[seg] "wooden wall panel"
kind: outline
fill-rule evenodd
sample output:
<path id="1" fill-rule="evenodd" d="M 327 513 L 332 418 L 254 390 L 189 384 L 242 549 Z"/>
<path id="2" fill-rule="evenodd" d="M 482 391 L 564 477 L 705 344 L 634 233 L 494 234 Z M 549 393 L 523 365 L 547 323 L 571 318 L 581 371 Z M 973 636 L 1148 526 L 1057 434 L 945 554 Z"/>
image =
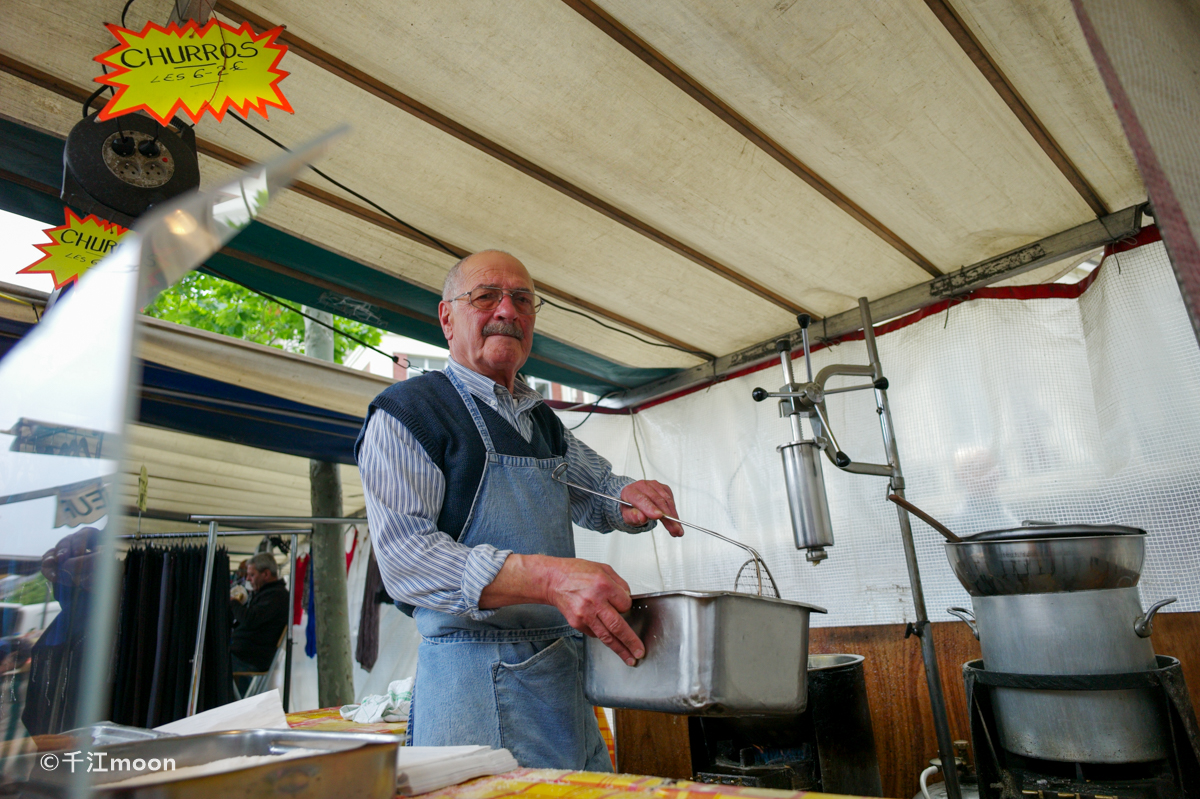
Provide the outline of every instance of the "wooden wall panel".
<path id="1" fill-rule="evenodd" d="M 614 713 L 617 771 L 623 773 L 649 775 L 677 779 L 691 779 L 694 775 L 691 760 L 687 717 L 646 711 L 616 709 Z"/>
<path id="2" fill-rule="evenodd" d="M 885 796 L 903 798 L 917 794 L 919 772 L 938 754 L 919 643 L 915 638 L 904 639 L 904 624 L 811 629 L 810 650 L 814 653 L 848 653 L 864 655 L 864 671 Z M 617 710 L 615 716 L 618 771 L 678 778 L 692 775 L 686 717 L 646 712 Z M 979 646 L 964 623 L 934 623 L 932 627 L 947 704 L 952 738 L 969 740 L 969 728 L 961 668 L 963 663 L 981 657 Z M 1194 700 L 1200 693 L 1200 613 L 1160 613 L 1156 618 L 1152 639 L 1157 653 L 1179 658 Z"/>

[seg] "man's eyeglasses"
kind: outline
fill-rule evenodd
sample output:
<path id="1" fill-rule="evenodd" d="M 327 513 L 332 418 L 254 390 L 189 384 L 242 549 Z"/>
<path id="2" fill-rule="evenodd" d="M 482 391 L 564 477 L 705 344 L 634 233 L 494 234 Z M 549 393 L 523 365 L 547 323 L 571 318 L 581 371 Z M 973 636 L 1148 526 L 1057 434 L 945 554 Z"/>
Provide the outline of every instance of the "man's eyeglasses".
<path id="1" fill-rule="evenodd" d="M 498 307 L 505 295 L 511 297 L 515 310 L 522 315 L 535 315 L 544 304 L 544 300 L 528 290 L 508 290 L 492 287 L 478 287 L 454 298 L 455 301 L 464 299 L 477 309 L 484 311 L 491 311 Z"/>

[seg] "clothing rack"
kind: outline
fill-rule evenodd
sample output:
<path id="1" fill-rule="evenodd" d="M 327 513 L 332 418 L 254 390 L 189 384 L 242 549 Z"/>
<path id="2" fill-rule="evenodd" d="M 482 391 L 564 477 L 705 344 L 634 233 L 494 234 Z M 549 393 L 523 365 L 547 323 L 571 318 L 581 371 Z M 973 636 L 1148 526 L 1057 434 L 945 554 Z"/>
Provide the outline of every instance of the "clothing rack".
<path id="1" fill-rule="evenodd" d="M 309 528 L 296 529 L 290 528 L 288 529 L 271 529 L 217 532 L 217 537 L 256 536 L 270 536 L 295 533 L 311 533 L 313 529 Z M 145 539 L 207 537 L 208 532 L 191 531 L 190 532 L 146 533 L 125 534 L 117 536 L 118 539 L 143 540 Z"/>
<path id="2" fill-rule="evenodd" d="M 270 529 L 253 529 L 218 532 L 216 523 L 210 523 L 208 531 L 186 531 L 162 533 L 135 533 L 119 535 L 118 539 L 134 541 L 168 539 L 206 538 L 205 562 L 198 622 L 194 649 L 186 715 L 190 716 L 196 714 L 199 698 L 199 692 L 203 663 L 204 648 L 216 548 L 217 537 L 254 536 L 276 536 L 287 534 L 292 535 L 292 553 L 291 560 L 293 567 L 296 533 L 311 533 L 312 528 Z"/>
<path id="3" fill-rule="evenodd" d="M 201 659 L 208 608 L 208 599 L 216 540 L 220 534 L 217 530 L 219 524 L 286 524 L 309 525 L 323 524 L 340 525 L 368 525 L 366 517 L 306 517 L 270 516 L 205 515 L 189 515 L 188 520 L 195 522 L 207 522 L 209 526 L 207 534 L 197 533 L 197 535 L 207 535 L 208 543 L 200 615 L 200 624 L 197 636 L 194 664 L 188 707 L 188 717 L 194 714 L 198 698 L 201 668 Z M 314 534 L 311 526 L 306 529 L 293 529 L 273 532 L 288 532 L 292 538 L 289 553 L 289 614 L 294 606 L 295 598 L 295 572 L 298 537 L 300 533 Z M 284 684 L 282 702 L 285 713 L 289 710 L 293 639 L 293 624 L 289 615 L 286 632 Z"/>

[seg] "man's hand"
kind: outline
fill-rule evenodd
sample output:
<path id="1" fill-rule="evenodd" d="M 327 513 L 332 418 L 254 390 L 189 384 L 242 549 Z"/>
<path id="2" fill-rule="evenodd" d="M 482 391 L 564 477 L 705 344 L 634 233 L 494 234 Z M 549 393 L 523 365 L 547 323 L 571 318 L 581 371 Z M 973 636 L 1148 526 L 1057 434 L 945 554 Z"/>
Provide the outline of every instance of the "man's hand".
<path id="1" fill-rule="evenodd" d="M 620 614 L 628 611 L 632 604 L 628 584 L 608 565 L 572 558 L 513 554 L 508 557 L 496 578 L 481 592 L 479 606 L 482 610 L 516 604 L 533 603 L 552 605 L 562 612 L 570 626 L 587 635 L 597 638 L 631 666 L 646 653 L 644 645 Z"/>
<path id="2" fill-rule="evenodd" d="M 248 591 L 241 585 L 233 585 L 230 590 L 230 599 L 245 605 L 248 599 Z"/>
<path id="3" fill-rule="evenodd" d="M 645 653 L 644 645 L 620 614 L 628 611 L 631 606 L 630 590 L 628 585 L 609 565 L 577 559 L 563 559 L 563 566 L 553 572 L 548 591 L 550 598 L 573 628 L 601 641 L 632 667 Z"/>
<path id="4" fill-rule="evenodd" d="M 634 507 L 622 506 L 622 519 L 631 526 L 642 526 L 650 520 L 658 520 L 665 516 L 678 517 L 671 489 L 664 484 L 650 480 L 641 480 L 628 485 L 621 491 L 620 498 L 631 503 Z M 684 535 L 684 528 L 676 521 L 664 520 L 663 525 L 673 537 L 680 537 Z"/>

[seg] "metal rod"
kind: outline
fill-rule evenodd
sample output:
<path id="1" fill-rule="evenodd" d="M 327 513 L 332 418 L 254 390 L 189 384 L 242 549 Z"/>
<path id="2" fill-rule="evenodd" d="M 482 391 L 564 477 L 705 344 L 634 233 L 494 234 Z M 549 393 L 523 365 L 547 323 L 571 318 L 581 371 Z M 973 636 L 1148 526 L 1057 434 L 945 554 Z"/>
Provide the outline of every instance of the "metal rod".
<path id="1" fill-rule="evenodd" d="M 287 612 L 284 677 L 282 700 L 283 708 L 285 713 L 289 712 L 291 681 L 293 640 L 293 620 L 296 585 L 296 569 L 298 542 L 298 531 L 292 533 L 289 557 L 289 600 Z"/>
<path id="2" fill-rule="evenodd" d="M 861 376 L 867 376 L 877 380 L 874 367 L 870 365 L 834 364 L 821 368 L 814 381 L 823 388 L 830 378 L 836 375 L 848 376 L 852 375 Z"/>
<path id="3" fill-rule="evenodd" d="M 276 535 L 295 533 L 306 533 L 311 532 L 311 528 L 290 529 L 274 529 L 227 531 L 215 533 L 219 537 L 226 537 Z M 124 534 L 116 537 L 119 539 L 139 540 L 143 539 L 207 537 L 210 533 L 199 531 L 189 531 L 191 532 L 162 533 Z"/>
<path id="4" fill-rule="evenodd" d="M 961 799 L 961 794 L 943 689 L 933 639 L 932 628 L 929 623 L 909 515 L 904 507 L 896 505 L 906 562 L 917 620 L 916 629 L 920 641 L 937 742 L 948 799 Z M 904 498 L 904 483 L 886 389 L 876 389 L 876 398 L 884 444 L 892 471 L 891 477 L 893 493 Z M 859 299 L 865 343 L 874 378 L 878 380 L 883 375 L 873 329 L 870 306 L 865 297 Z"/>
<path id="5" fill-rule="evenodd" d="M 785 381 L 784 388 L 788 394 L 794 393 L 790 390 L 795 386 L 795 382 L 790 350 L 787 341 L 778 342 L 780 359 Z M 799 442 L 803 440 L 803 428 L 801 422 L 800 415 L 797 411 L 794 401 L 789 400 L 790 411 L 788 415 L 793 437 L 793 442 Z"/>
<path id="6" fill-rule="evenodd" d="M 703 527 L 664 514 L 662 518 L 705 533 L 738 547 L 750 553 L 755 562 L 755 566 L 758 579 L 758 594 L 762 596 L 762 576 L 760 566 L 766 568 L 765 563 L 757 551 L 748 545 Z M 633 504 L 617 497 L 596 491 L 566 480 L 561 476 L 567 470 L 567 464 L 562 463 L 552 473 L 552 478 L 561 483 L 593 495 L 611 500 L 627 507 L 635 507 Z"/>
<path id="7" fill-rule="evenodd" d="M 834 388 L 833 389 L 823 388 L 822 393 L 827 396 L 833 394 L 843 393 L 864 390 L 873 390 L 875 387 L 871 384 L 864 384 L 862 385 Z M 808 396 L 808 392 L 802 391 L 781 391 L 777 392 L 768 392 L 764 394 L 764 398 L 802 398 Z"/>
<path id="8" fill-rule="evenodd" d="M 187 520 L 198 522 L 216 522 L 224 524 L 230 524 L 244 522 L 272 524 L 284 524 L 288 523 L 303 524 L 350 524 L 367 526 L 369 520 L 365 517 L 303 517 L 281 516 L 243 516 L 221 515 L 189 515 Z"/>
<path id="9" fill-rule="evenodd" d="M 186 715 L 190 717 L 196 713 L 201 675 L 204 643 L 215 555 L 218 522 L 212 521 L 209 524 L 204 574 L 201 595 L 200 610 L 193 661 L 192 676 Z"/>
<path id="10" fill-rule="evenodd" d="M 870 390 L 875 388 L 872 384 L 864 384 L 860 385 L 843 387 L 829 389 L 829 388 L 822 389 L 825 396 L 829 395 L 864 390 Z"/>
<path id="11" fill-rule="evenodd" d="M 813 383 L 813 376 L 807 323 L 801 327 L 802 343 L 806 367 L 807 379 L 809 383 Z"/>
<path id="12" fill-rule="evenodd" d="M 852 473 L 886 477 L 892 477 L 893 471 L 891 466 L 855 461 L 853 461 L 848 465 L 840 468 L 844 471 Z"/>
<path id="13" fill-rule="evenodd" d="M 906 509 L 910 514 L 915 515 L 952 543 L 961 543 L 962 539 L 939 521 L 897 494 L 890 494 L 888 499 L 898 505 Z"/>
<path id="14" fill-rule="evenodd" d="M 817 415 L 822 425 L 824 434 L 832 446 L 835 453 L 840 453 L 841 449 L 836 440 L 824 412 L 822 411 L 820 403 L 813 404 L 813 408 Z"/>

